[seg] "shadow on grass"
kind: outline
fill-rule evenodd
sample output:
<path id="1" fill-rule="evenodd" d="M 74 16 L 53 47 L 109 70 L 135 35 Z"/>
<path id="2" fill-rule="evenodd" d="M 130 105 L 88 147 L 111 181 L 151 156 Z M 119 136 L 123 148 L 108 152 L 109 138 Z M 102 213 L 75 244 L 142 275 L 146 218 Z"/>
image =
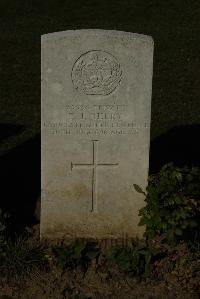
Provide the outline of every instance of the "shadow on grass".
<path id="1" fill-rule="evenodd" d="M 40 147 L 41 142 L 40 139 L 40 135 L 38 135 L 10 151 L 3 156 L 0 157 L 0 170 L 1 192 L 1 198 L 0 207 L 4 211 L 6 211 L 10 213 L 12 217 L 11 230 L 16 232 L 20 232 L 26 225 L 31 225 L 35 223 L 34 213 L 36 201 L 40 194 L 41 186 L 41 166 Z"/>
<path id="2" fill-rule="evenodd" d="M 149 172 L 150 174 L 158 172 L 162 166 L 172 161 L 176 166 L 182 167 L 186 166 L 186 165 L 190 167 L 195 166 L 200 166 L 200 146 L 199 142 L 200 132 L 200 124 L 194 125 L 188 125 L 178 126 L 173 128 L 164 134 L 156 138 L 151 142 L 150 151 L 150 159 Z"/>
<path id="3" fill-rule="evenodd" d="M 0 142 L 5 139 L 9 137 L 14 136 L 21 133 L 25 130 L 25 126 L 21 125 L 17 125 L 9 124 L 0 123 Z"/>

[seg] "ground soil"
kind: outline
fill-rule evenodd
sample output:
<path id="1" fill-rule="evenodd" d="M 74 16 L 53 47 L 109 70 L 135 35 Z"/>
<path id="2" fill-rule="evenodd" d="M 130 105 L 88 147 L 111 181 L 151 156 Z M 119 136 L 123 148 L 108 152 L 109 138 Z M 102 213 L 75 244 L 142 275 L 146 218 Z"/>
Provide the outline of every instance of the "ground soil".
<path id="1" fill-rule="evenodd" d="M 105 263 L 103 258 L 99 269 L 94 259 L 85 274 L 80 268 L 74 269 L 69 269 L 62 270 L 54 256 L 48 253 L 47 255 L 48 261 L 48 265 L 34 271 L 30 274 L 24 277 L 1 277 L 0 279 L 0 299 L 7 298 L 1 296 L 9 296 L 8 298 L 22 299 L 94 299 L 107 298 L 111 299 L 118 298 L 135 298 L 153 299 L 167 298 L 165 299 L 177 298 L 198 299 L 200 294 L 200 260 L 196 259 L 186 264 L 181 263 L 181 259 L 188 254 L 187 249 L 183 243 L 175 253 L 175 251 L 155 264 L 152 276 L 147 279 L 132 278 L 120 272 L 117 266 L 111 266 Z M 38 235 L 38 226 L 36 226 L 33 238 L 38 238 L 35 233 Z"/>

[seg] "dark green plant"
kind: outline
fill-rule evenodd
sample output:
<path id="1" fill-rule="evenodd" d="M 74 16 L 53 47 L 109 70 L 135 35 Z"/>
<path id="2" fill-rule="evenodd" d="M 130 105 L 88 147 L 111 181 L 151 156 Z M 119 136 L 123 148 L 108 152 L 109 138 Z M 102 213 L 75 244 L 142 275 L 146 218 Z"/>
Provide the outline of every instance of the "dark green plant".
<path id="1" fill-rule="evenodd" d="M 189 168 L 187 167 L 182 168 L 176 167 L 171 163 L 169 163 L 162 168 L 158 174 L 152 175 L 149 177 L 146 197 L 146 206 L 139 211 L 141 218 L 139 225 L 146 225 L 146 230 L 145 234 L 148 239 L 152 239 L 156 236 L 164 235 L 167 242 L 171 244 L 176 244 L 181 240 L 191 239 L 192 236 L 196 235 L 200 228 L 200 224 L 199 220 L 200 214 L 200 168 L 196 167 Z M 139 186 L 135 185 L 134 186 L 137 192 L 144 193 Z"/>
<path id="2" fill-rule="evenodd" d="M 45 265 L 46 262 L 45 257 L 45 249 L 43 245 L 38 241 L 34 240 L 30 240 L 26 237 L 21 236 L 17 237 L 15 241 L 8 239 L 6 240 L 6 244 L 4 252 L 0 259 L 0 271 L 1 275 L 5 275 L 10 278 L 23 276 L 29 274 L 34 270 L 40 267 Z"/>
<path id="3" fill-rule="evenodd" d="M 146 278 L 150 276 L 152 271 L 153 263 L 156 260 L 162 256 L 162 252 L 159 251 L 155 249 L 145 246 L 140 246 L 132 244 L 133 245 L 125 246 L 116 246 L 112 248 L 107 258 L 109 263 L 113 264 L 114 263 L 118 265 L 120 271 L 127 275 Z"/>
<path id="4" fill-rule="evenodd" d="M 54 246 L 53 251 L 60 265 L 63 269 L 68 268 L 74 269 L 80 266 L 85 272 L 93 259 L 97 259 L 100 253 L 100 250 L 97 245 L 97 242 L 93 241 L 89 241 L 82 239 L 77 239 L 71 244 L 67 246 L 55 247 Z"/>

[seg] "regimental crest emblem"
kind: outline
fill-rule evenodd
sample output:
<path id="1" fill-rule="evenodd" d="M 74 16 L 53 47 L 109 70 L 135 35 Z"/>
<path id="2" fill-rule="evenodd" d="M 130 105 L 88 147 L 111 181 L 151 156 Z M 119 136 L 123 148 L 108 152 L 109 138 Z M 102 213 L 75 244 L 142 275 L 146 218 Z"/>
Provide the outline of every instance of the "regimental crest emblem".
<path id="1" fill-rule="evenodd" d="M 120 64 L 114 56 L 107 52 L 99 50 L 92 50 L 81 55 L 76 61 L 73 66 L 71 75 L 73 84 L 76 90 L 85 94 L 90 95 L 108 95 L 112 93 L 117 87 L 120 83 L 122 79 L 122 70 Z"/>

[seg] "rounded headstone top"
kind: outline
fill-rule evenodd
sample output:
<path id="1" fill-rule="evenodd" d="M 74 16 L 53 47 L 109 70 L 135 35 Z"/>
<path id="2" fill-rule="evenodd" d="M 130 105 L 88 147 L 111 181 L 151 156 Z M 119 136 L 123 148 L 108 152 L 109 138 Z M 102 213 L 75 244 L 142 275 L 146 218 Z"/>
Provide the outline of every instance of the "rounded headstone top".
<path id="1" fill-rule="evenodd" d="M 148 43 L 153 44 L 153 39 L 151 36 L 147 35 L 129 32 L 117 30 L 113 30 L 95 29 L 80 29 L 76 30 L 69 30 L 57 32 L 49 33 L 45 34 L 41 36 L 41 40 L 44 41 L 48 39 L 51 39 L 62 38 L 66 36 L 83 35 L 98 35 L 117 36 L 121 37 L 123 36 L 127 38 L 144 41 Z"/>

